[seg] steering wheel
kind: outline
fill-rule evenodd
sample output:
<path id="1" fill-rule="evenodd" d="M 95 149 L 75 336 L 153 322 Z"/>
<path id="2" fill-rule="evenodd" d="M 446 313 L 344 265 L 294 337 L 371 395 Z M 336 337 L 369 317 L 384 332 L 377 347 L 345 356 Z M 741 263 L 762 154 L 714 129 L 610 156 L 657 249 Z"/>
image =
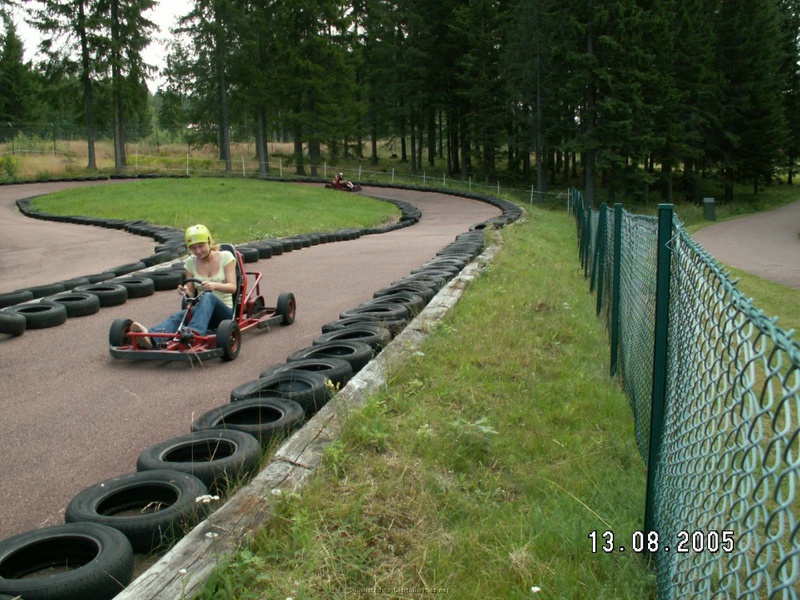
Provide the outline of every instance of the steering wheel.
<path id="1" fill-rule="evenodd" d="M 195 284 L 196 297 L 189 296 L 187 293 L 183 293 L 185 301 L 189 304 L 193 304 L 197 302 L 205 291 L 201 286 L 205 282 L 197 278 L 186 278 L 183 283 L 184 286 L 187 283 L 191 283 Z"/>

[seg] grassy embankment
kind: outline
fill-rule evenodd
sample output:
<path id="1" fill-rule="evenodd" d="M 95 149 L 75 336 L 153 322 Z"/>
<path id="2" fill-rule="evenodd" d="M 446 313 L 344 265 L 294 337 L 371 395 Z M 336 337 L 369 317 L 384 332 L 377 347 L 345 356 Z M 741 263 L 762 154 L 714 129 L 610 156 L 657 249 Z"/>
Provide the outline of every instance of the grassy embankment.
<path id="1" fill-rule="evenodd" d="M 214 573 L 204 597 L 311 598 L 374 597 L 379 587 L 382 597 L 424 597 L 435 588 L 450 597 L 519 598 L 539 597 L 544 598 L 653 598 L 653 574 L 640 557 L 627 553 L 592 553 L 589 532 L 612 529 L 620 541 L 641 527 L 644 501 L 644 470 L 635 448 L 629 404 L 607 373 L 608 347 L 604 327 L 594 314 L 594 300 L 578 267 L 573 221 L 563 212 L 535 210 L 527 221 L 501 231 L 503 251 L 409 365 L 398 371 L 386 389 L 346 422 L 342 437 L 328 450 L 324 465 L 308 488 L 282 501 L 273 520 L 251 545 Z M 778 286 L 763 296 L 765 312 L 782 315 L 782 323 L 797 318 L 796 292 Z M 183 227 L 176 215 L 196 214 L 207 201 L 192 196 L 182 200 L 171 190 L 170 212 L 157 219 L 142 205 L 149 221 Z M 236 219 L 226 239 L 249 239 L 251 231 L 238 229 L 245 217 Z M 746 284 L 765 291 L 773 287 L 754 277 Z M 300 230 L 332 228 L 298 220 Z M 206 221 L 217 225 L 211 212 Z M 252 203 L 240 203 L 252 212 Z"/>

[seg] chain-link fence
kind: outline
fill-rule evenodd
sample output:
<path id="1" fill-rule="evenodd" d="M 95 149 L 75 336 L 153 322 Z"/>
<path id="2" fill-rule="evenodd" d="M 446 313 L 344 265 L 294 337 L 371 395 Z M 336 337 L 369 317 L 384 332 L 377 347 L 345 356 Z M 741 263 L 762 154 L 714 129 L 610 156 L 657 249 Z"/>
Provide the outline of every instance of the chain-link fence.
<path id="1" fill-rule="evenodd" d="M 800 344 L 779 327 L 739 291 L 719 264 L 691 239 L 668 205 L 661 205 L 658 218 L 630 214 L 620 207 L 586 210 L 580 191 L 574 190 L 570 202 L 577 221 L 582 264 L 598 294 L 598 313 L 607 319 L 611 340 L 611 370 L 620 377 L 634 413 L 637 446 L 648 469 L 648 487 L 643 530 L 638 537 L 638 547 L 654 558 L 659 598 L 745 598 L 798 599 L 800 588 Z"/>

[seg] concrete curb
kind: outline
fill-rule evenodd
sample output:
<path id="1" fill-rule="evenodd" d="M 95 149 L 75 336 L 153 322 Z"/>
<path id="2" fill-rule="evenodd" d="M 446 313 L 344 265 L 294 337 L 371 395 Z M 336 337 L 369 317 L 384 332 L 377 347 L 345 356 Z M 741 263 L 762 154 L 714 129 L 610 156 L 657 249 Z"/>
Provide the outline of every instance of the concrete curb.
<path id="1" fill-rule="evenodd" d="M 116 600 L 182 600 L 195 594 L 202 588 L 209 574 L 223 561 L 244 545 L 257 529 L 271 517 L 274 505 L 283 494 L 297 492 L 306 484 L 321 461 L 326 447 L 337 438 L 341 430 L 341 420 L 350 411 L 364 405 L 369 398 L 387 384 L 391 372 L 405 363 L 419 348 L 445 315 L 458 303 L 470 282 L 479 276 L 501 248 L 493 243 L 437 293 L 421 313 L 328 403 L 278 449 L 272 461 L 254 478 L 231 497 L 225 504 L 187 534 L 168 552 L 117 596 Z"/>

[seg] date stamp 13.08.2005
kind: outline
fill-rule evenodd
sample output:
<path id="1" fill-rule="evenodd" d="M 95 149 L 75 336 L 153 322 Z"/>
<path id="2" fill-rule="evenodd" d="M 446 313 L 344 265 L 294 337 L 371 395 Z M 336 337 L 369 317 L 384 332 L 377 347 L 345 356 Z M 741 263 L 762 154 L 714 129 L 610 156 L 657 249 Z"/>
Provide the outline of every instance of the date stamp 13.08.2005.
<path id="1" fill-rule="evenodd" d="M 703 552 L 714 553 L 733 553 L 735 549 L 735 543 L 734 532 L 730 530 L 716 531 L 679 531 L 672 540 L 662 539 L 656 531 L 633 531 L 630 536 L 623 540 L 611 530 L 600 531 L 592 530 L 588 535 L 592 553 L 604 553 L 608 554 L 617 552 L 650 553 L 699 553 Z"/>

